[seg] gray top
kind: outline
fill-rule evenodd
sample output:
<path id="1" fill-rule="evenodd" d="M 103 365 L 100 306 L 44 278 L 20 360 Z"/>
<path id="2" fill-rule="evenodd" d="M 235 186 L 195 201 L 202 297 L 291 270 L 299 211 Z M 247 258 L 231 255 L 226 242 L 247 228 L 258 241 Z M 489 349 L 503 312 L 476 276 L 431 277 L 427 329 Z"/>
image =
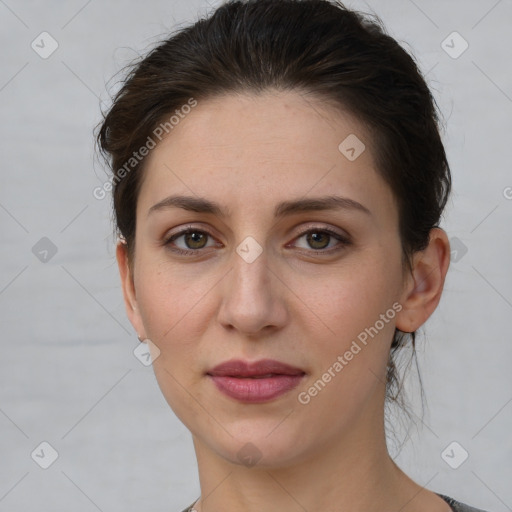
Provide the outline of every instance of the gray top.
<path id="1" fill-rule="evenodd" d="M 453 498 L 437 493 L 436 494 L 442 498 L 447 502 L 454 512 L 487 512 L 480 509 L 478 509 L 457 501 Z"/>
<path id="2" fill-rule="evenodd" d="M 454 512 L 487 512 L 480 509 L 478 509 L 465 504 L 458 501 L 452 498 L 442 494 L 435 493 L 447 502 Z M 192 504 L 181 512 L 191 512 L 192 507 L 196 500 Z"/>

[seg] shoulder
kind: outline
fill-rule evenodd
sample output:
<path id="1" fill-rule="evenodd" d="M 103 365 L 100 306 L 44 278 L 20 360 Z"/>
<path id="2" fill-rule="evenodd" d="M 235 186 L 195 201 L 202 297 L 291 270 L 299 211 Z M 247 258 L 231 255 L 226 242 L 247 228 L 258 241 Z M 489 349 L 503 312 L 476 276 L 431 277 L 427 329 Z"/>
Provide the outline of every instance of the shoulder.
<path id="1" fill-rule="evenodd" d="M 447 496 L 439 493 L 435 493 L 447 502 L 454 512 L 488 512 L 471 506 L 464 503 L 458 501 L 453 498 Z M 188 511 L 183 511 L 186 512 Z"/>
<path id="2" fill-rule="evenodd" d="M 194 506 L 195 500 L 194 503 L 193 503 L 187 507 L 187 508 L 182 511 L 183 512 L 191 512 L 193 508 L 193 504 Z"/>

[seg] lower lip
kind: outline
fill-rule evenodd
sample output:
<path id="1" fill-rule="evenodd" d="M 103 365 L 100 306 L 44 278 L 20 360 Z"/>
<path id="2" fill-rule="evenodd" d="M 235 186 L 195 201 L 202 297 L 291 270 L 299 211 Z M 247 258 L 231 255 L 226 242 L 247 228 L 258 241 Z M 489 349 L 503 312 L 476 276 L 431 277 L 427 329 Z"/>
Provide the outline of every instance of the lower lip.
<path id="1" fill-rule="evenodd" d="M 305 375 L 277 375 L 273 377 L 263 378 L 241 378 L 225 376 L 209 376 L 213 381 L 219 390 L 226 395 L 237 400 L 248 403 L 259 403 L 269 401 L 289 391 L 297 386 Z"/>

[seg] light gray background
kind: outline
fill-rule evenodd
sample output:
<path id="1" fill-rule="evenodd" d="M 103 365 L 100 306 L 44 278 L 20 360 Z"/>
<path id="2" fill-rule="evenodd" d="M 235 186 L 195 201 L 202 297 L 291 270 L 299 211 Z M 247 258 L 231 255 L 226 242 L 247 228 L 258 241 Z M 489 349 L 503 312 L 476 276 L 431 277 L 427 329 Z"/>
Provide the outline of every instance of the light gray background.
<path id="1" fill-rule="evenodd" d="M 0 129 L 1 159 L 0 220 L 1 226 L 0 309 L 2 344 L 0 363 L 0 511 L 179 511 L 200 495 L 191 435 L 172 413 L 159 390 L 151 366 L 145 367 L 131 352 L 140 344 L 125 315 L 117 270 L 110 218 L 110 199 L 96 200 L 91 191 L 106 180 L 105 170 L 94 158 L 92 131 L 100 119 L 99 102 L 110 103 L 105 84 L 117 71 L 171 29 L 188 23 L 211 8 L 200 0 L 100 1 L 32 1 L 0 0 L 1 54 L 0 79 Z M 417 419 L 396 461 L 420 484 L 492 512 L 512 511 L 512 435 L 511 337 L 512 291 L 510 222 L 512 215 L 511 130 L 512 109 L 511 36 L 512 0 L 450 1 L 369 1 L 348 1 L 346 5 L 379 14 L 391 34 L 413 51 L 427 77 L 447 122 L 445 142 L 452 169 L 454 190 L 443 224 L 455 247 L 467 247 L 467 253 L 454 255 L 441 302 L 419 337 L 419 362 L 429 408 L 422 422 Z M 60 46 L 48 59 L 41 58 L 30 46 L 44 30 L 50 33 Z M 60 455 L 48 469 L 42 469 L 30 455 L 44 441 L 50 443 Z M 440 455 L 455 440 L 470 454 L 458 469 L 452 469 Z M 455 30 L 469 43 L 469 48 L 455 60 L 440 45 Z M 42 237 L 50 238 L 58 252 L 45 263 L 31 250 Z M 411 401 L 420 415 L 415 375 L 411 374 Z"/>

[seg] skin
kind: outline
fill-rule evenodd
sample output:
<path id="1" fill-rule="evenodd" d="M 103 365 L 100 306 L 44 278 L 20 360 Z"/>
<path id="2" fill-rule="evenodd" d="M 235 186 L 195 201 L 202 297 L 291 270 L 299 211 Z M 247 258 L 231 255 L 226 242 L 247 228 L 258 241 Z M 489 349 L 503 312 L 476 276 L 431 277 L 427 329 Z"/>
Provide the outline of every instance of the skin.
<path id="1" fill-rule="evenodd" d="M 385 372 L 395 326 L 408 333 L 417 329 L 429 318 L 439 303 L 449 263 L 449 240 L 441 228 L 432 229 L 429 247 L 414 256 L 412 273 L 402 269 L 397 207 L 391 190 L 375 169 L 370 140 L 361 124 L 350 115 L 297 92 L 268 91 L 258 96 L 250 94 L 222 96 L 199 103 L 147 157 L 136 213 L 136 248 L 132 271 L 124 243 L 117 246 L 117 256 L 127 314 L 136 332 L 151 346 L 156 379 L 170 407 L 191 432 L 197 456 L 202 498 L 196 505 L 197 511 L 276 511 L 447 512 L 451 508 L 440 498 L 411 480 L 394 463 L 386 450 L 384 424 Z M 299 387 L 263 405 L 241 403 L 220 393 L 204 372 L 233 357 L 252 361 L 269 357 L 298 367 L 307 373 Z M 297 400 L 298 392 L 308 390 L 366 328 L 373 325 L 396 301 L 403 307 L 323 389 L 305 405 Z M 281 201 L 335 194 L 353 199 L 370 209 L 371 215 L 355 210 L 308 211 L 276 220 L 273 207 Z M 194 212 L 175 207 L 147 214 L 150 207 L 174 193 L 207 198 L 230 210 L 230 217 Z M 189 225 L 211 236 L 174 239 L 173 247 L 201 252 L 181 257 L 163 242 Z M 350 162 L 337 147 L 350 134 L 355 134 L 367 147 L 358 158 Z M 262 247 L 262 253 L 250 264 L 235 249 L 249 235 Z M 351 243 L 343 246 L 335 237 L 320 236 L 316 244 L 303 233 L 327 228 L 349 236 Z M 239 460 L 238 453 L 249 441 L 256 463 L 252 467 Z"/>

